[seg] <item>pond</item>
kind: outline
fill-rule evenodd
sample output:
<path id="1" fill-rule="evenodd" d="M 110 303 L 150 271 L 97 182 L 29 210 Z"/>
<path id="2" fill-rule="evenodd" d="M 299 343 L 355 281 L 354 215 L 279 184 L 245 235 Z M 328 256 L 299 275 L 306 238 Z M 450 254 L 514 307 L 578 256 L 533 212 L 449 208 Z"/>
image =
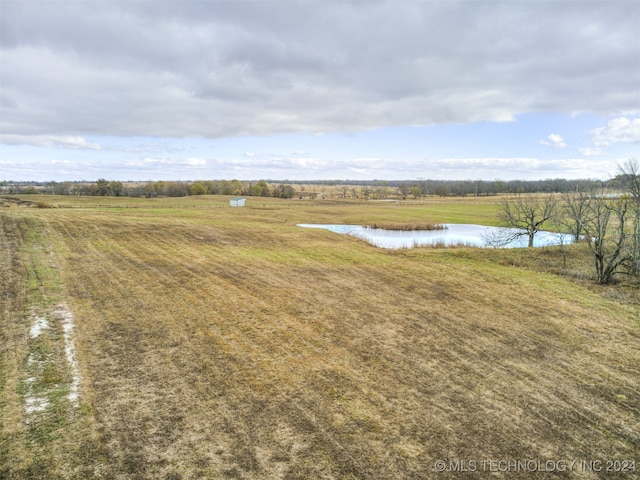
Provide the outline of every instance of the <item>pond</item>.
<path id="1" fill-rule="evenodd" d="M 423 230 L 407 231 L 389 230 L 353 225 L 329 224 L 297 224 L 300 227 L 325 229 L 336 233 L 350 235 L 364 240 L 380 248 L 391 249 L 410 248 L 420 246 L 469 246 L 487 248 L 518 248 L 527 247 L 528 239 L 527 235 L 522 235 L 523 231 L 517 229 L 470 224 L 443 224 L 444 229 L 436 230 Z M 557 245 L 572 243 L 573 238 L 571 235 L 545 231 L 539 231 L 534 238 L 534 247 Z"/>

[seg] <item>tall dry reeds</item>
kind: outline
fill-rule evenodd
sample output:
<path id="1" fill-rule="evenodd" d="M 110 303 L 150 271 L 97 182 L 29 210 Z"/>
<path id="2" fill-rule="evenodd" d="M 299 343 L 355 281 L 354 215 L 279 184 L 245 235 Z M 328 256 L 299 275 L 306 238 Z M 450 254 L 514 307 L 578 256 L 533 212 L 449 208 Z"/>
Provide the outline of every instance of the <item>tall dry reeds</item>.
<path id="1" fill-rule="evenodd" d="M 387 223 L 373 223 L 362 225 L 366 228 L 377 229 L 391 230 L 398 231 L 417 231 L 421 230 L 424 231 L 443 230 L 447 228 L 444 224 L 428 223 L 399 224 Z"/>

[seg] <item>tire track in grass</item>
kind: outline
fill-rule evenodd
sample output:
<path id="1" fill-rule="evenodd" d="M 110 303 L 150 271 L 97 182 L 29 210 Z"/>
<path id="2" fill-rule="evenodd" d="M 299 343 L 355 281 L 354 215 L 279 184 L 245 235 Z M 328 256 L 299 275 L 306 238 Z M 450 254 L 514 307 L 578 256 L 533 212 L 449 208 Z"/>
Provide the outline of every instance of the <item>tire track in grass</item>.
<path id="1" fill-rule="evenodd" d="M 78 366 L 66 352 L 73 349 L 73 335 L 70 330 L 71 314 L 62 301 L 63 295 L 56 256 L 49 238 L 46 223 L 36 219 L 23 217 L 20 211 L 10 218 L 2 215 L 1 239 L 14 238 L 6 250 L 15 257 L 12 263 L 21 265 L 20 272 L 24 286 L 19 288 L 11 287 L 8 293 L 22 299 L 23 309 L 11 308 L 0 327 L 3 331 L 8 326 L 3 323 L 11 318 L 21 321 L 12 326 L 13 338 L 4 344 L 3 360 L 10 357 L 23 360 L 5 371 L 6 363 L 2 362 L 2 372 L 11 375 L 11 390 L 0 391 L 0 398 L 9 404 L 2 412 L 3 425 L 12 427 L 2 428 L 3 452 L 9 461 L 1 463 L 0 473 L 8 478 L 94 478 L 99 454 L 93 443 L 90 419 L 85 411 L 80 408 L 80 372 Z M 21 412 L 15 409 L 19 404 Z"/>
<path id="2" fill-rule="evenodd" d="M 236 357 L 241 357 L 246 356 L 251 359 L 251 354 L 255 349 L 256 346 L 255 341 L 259 338 L 265 338 L 261 334 L 261 330 L 245 322 L 241 323 L 235 328 L 244 328 L 246 329 L 241 336 L 234 334 L 235 339 L 239 337 L 245 341 L 246 345 L 241 347 L 236 340 L 236 347 L 241 349 L 236 352 Z M 242 303 L 242 309 L 249 311 L 243 315 L 244 320 L 253 316 L 252 313 L 258 313 L 257 317 L 253 317 L 259 320 L 259 310 L 265 305 L 256 307 L 250 304 L 247 300 L 243 300 L 244 295 L 241 291 L 231 285 L 226 284 L 225 288 L 227 289 L 226 295 L 234 298 L 234 304 Z M 190 269 L 184 274 L 191 275 L 198 275 Z M 173 273 L 176 270 L 174 264 L 169 268 Z M 225 311 L 234 311 L 228 307 L 221 310 Z M 187 261 L 187 257 L 182 261 L 178 260 L 178 263 L 183 263 Z M 251 374 L 250 369 L 242 375 Z M 234 309 L 237 311 L 237 304 Z M 273 342 L 273 337 L 269 340 Z M 264 349 L 263 345 L 260 349 Z M 255 357 L 255 352 L 252 353 Z"/>
<path id="3" fill-rule="evenodd" d="M 141 439 L 139 434 L 134 430 L 142 424 L 149 425 L 148 414 L 144 414 L 140 417 L 136 412 L 143 413 L 146 409 L 144 402 L 146 397 L 148 402 L 153 402 L 161 397 L 161 392 L 156 392 L 155 394 L 143 396 L 142 399 L 143 403 L 138 402 L 128 405 L 130 413 L 133 417 L 134 422 L 129 423 L 130 428 L 123 430 L 123 433 L 128 431 L 129 436 L 133 435 L 134 442 L 124 443 L 124 437 L 119 437 L 119 439 L 115 439 L 118 443 L 114 444 L 128 447 L 133 456 L 126 457 L 119 459 L 122 468 L 128 471 L 133 467 L 133 463 L 138 463 L 146 466 L 154 471 L 159 471 L 154 468 L 152 459 L 148 458 L 149 455 L 153 456 L 153 449 L 149 454 L 145 454 L 143 450 L 135 444 L 135 438 Z M 136 383 L 131 385 L 138 394 L 142 393 L 139 387 L 144 386 L 146 391 L 150 392 L 157 391 L 161 384 L 149 385 L 144 379 L 143 373 L 141 368 L 135 368 L 135 364 L 127 376 Z M 139 342 L 136 342 L 137 347 L 128 348 L 123 352 L 115 348 L 110 352 L 115 356 L 124 353 L 129 360 L 133 360 L 134 364 L 138 362 L 145 364 L 145 353 L 138 350 L 144 350 L 144 345 Z M 92 256 L 88 259 L 86 263 L 92 265 L 110 265 L 108 258 L 98 258 L 97 252 L 94 251 Z M 119 337 L 120 342 L 124 342 L 126 337 L 130 335 L 132 331 L 135 332 L 139 330 L 138 326 L 134 327 L 130 325 L 124 328 L 119 327 L 122 333 Z M 112 306 L 108 305 L 102 305 L 106 318 L 112 318 L 111 323 L 111 329 L 115 326 L 112 316 L 107 313 L 107 309 Z M 93 286 L 90 279 L 86 279 L 87 283 L 86 288 L 92 290 Z M 102 276 L 95 270 L 91 272 L 91 277 L 93 278 Z M 114 415 L 113 409 L 109 409 L 107 405 L 104 406 L 106 413 L 112 412 L 109 415 Z M 159 378 L 153 379 L 154 383 L 159 382 L 161 378 L 168 379 L 166 374 Z M 118 425 L 122 426 L 127 425 L 126 421 L 118 421 Z M 226 440 L 221 443 L 227 444 L 232 443 L 231 440 Z M 125 268 L 121 273 L 125 275 L 129 273 Z M 177 298 L 174 291 L 171 298 Z M 123 400 L 118 402 L 122 407 Z M 124 300 L 128 300 L 130 297 L 124 297 Z M 126 301 L 122 306 L 126 308 Z M 116 450 L 123 450 L 123 448 L 116 448 Z M 135 295 L 130 295 L 131 298 L 135 298 Z M 242 432 L 242 427 L 237 430 Z M 118 416 L 116 412 L 115 416 L 117 420 Z M 232 415 L 228 419 L 233 420 Z M 172 383 L 170 379 L 168 386 Z M 176 383 L 175 378 L 172 382 Z M 172 401 L 167 403 L 171 405 Z M 130 284 L 127 288 L 131 288 Z M 233 468 L 232 464 L 229 468 Z M 230 460 L 230 463 L 235 463 Z"/>
<path id="4" fill-rule="evenodd" d="M 96 409 L 103 423 L 114 470 L 126 478 L 151 478 L 169 475 L 268 478 L 273 474 L 301 478 L 429 478 L 435 458 L 492 456 L 612 454 L 606 438 L 617 438 L 616 451 L 630 453 L 637 439 L 632 434 L 637 418 L 633 362 L 639 354 L 621 344 L 629 360 L 617 361 L 612 343 L 625 338 L 629 331 L 602 313 L 586 321 L 587 309 L 566 305 L 534 283 L 510 282 L 503 298 L 474 281 L 482 271 L 443 264 L 426 266 L 400 255 L 386 266 L 367 248 L 367 266 L 359 247 L 340 263 L 317 254 L 298 262 L 278 258 L 277 249 L 288 249 L 287 238 L 245 240 L 232 249 L 226 242 L 234 236 L 185 221 L 169 221 L 165 230 L 125 218 L 123 227 L 103 216 L 69 225 L 76 239 L 74 283 L 86 322 L 81 328 L 85 351 L 90 351 Z M 604 400 L 618 381 L 625 390 L 627 400 Z M 265 248 L 263 258 L 252 258 L 243 246 Z M 319 283 L 309 277 L 306 268 L 327 272 Z M 505 280 L 494 272 L 482 279 L 496 286 Z M 557 309 L 572 308 L 566 329 Z M 581 327 L 597 336 L 609 328 L 610 334 L 599 339 L 578 332 Z M 586 391 L 591 374 L 597 379 L 594 391 Z M 576 333 L 580 341 L 568 341 Z"/>
<path id="5" fill-rule="evenodd" d="M 241 353 L 245 352 L 247 353 L 253 349 L 253 344 L 249 343 L 240 350 L 238 351 Z M 177 275 L 179 278 L 183 276 L 173 268 L 171 268 L 171 275 Z M 237 334 L 236 337 L 240 337 L 245 342 L 247 338 L 247 334 L 239 336 Z M 93 265 L 100 264 L 100 262 L 95 262 L 97 260 L 93 259 L 89 262 Z M 135 239 L 135 242 L 138 246 L 140 243 L 140 239 Z M 128 270 L 126 268 L 121 272 L 126 275 Z M 97 277 L 96 272 L 92 272 L 92 277 Z M 233 417 L 229 417 L 230 421 L 233 421 L 234 424 Z M 242 431 L 241 425 L 237 430 Z M 251 333 L 250 329 L 248 333 Z M 247 361 L 242 363 L 248 363 Z M 251 373 L 248 370 L 247 373 Z M 246 374 L 243 375 L 246 377 Z"/>
<path id="6" fill-rule="evenodd" d="M 468 353 L 479 350 L 470 342 L 462 344 L 459 348 L 454 348 L 453 352 L 458 352 L 457 355 L 451 358 L 450 363 L 456 365 L 457 371 L 462 367 L 469 372 L 474 372 L 472 376 L 478 376 L 477 373 L 489 368 L 489 362 L 484 362 L 479 364 L 473 360 L 473 355 L 470 359 Z M 531 382 L 523 383 L 519 388 L 533 390 L 542 390 L 544 393 L 541 399 L 541 408 L 544 408 L 544 401 L 552 400 L 553 403 L 563 404 L 562 402 L 553 392 L 557 383 L 557 379 L 552 376 L 557 372 L 553 372 L 548 379 L 537 377 L 533 377 Z M 460 334 L 462 329 L 454 329 L 445 327 L 445 330 L 440 333 L 449 338 L 461 338 Z M 515 376 L 522 377 L 526 370 L 522 370 L 518 368 L 507 367 L 502 370 L 510 376 Z M 442 360 L 447 358 L 446 352 L 442 351 L 438 355 Z M 521 339 L 522 344 L 530 340 L 525 337 Z M 526 414 L 524 410 L 520 410 L 520 415 L 531 416 Z M 561 437 L 561 429 L 555 429 Z M 512 437 L 517 440 L 517 434 Z M 508 408 L 505 404 L 503 411 Z M 519 299 L 521 306 L 523 299 Z M 545 428 L 540 425 L 539 429 Z M 574 442 L 577 437 L 573 436 Z M 544 383 L 547 386 L 545 391 Z M 580 417 L 574 420 L 579 421 Z M 543 384 L 540 384 L 542 379 Z"/>
<path id="7" fill-rule="evenodd" d="M 20 461 L 17 451 L 20 446 L 20 428 L 23 405 L 18 394 L 18 388 L 22 362 L 27 354 L 27 345 L 28 331 L 25 327 L 24 315 L 27 310 L 26 301 L 26 268 L 19 254 L 22 238 L 14 216 L 3 212 L 0 215 L 0 268 L 2 273 L 0 277 L 0 442 L 0 477 L 6 478 L 19 468 Z"/>

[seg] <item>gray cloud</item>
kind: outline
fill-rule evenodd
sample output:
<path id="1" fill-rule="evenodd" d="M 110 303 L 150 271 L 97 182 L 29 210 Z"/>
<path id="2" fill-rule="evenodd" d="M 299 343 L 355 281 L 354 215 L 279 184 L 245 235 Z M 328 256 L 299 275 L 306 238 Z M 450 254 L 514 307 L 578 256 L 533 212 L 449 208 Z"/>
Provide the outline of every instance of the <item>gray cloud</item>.
<path id="1" fill-rule="evenodd" d="M 406 2 L 333 2 L 296 0 L 284 2 L 214 1 L 113 2 L 93 0 L 85 2 L 4 2 L 1 22 L 0 129 L 6 135 L 129 135 L 218 137 L 303 132 L 356 131 L 384 126 L 509 120 L 524 112 L 591 112 L 604 115 L 631 115 L 640 111 L 640 44 L 637 29 L 640 17 L 640 4 L 624 0 L 537 2 L 424 1 Z"/>

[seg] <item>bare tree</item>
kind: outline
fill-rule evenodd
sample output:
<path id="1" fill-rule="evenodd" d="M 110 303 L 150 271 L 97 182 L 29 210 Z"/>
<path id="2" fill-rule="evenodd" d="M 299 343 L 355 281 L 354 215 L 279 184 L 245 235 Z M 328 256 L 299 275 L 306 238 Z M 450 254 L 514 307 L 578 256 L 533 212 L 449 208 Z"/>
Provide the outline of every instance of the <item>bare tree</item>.
<path id="1" fill-rule="evenodd" d="M 629 193 L 633 208 L 632 221 L 632 239 L 630 248 L 631 252 L 631 261 L 630 259 L 631 274 L 640 276 L 640 163 L 637 158 L 629 159 L 618 167 L 618 178 L 622 186 Z"/>
<path id="2" fill-rule="evenodd" d="M 627 249 L 630 236 L 628 232 L 629 210 L 629 201 L 625 198 L 610 198 L 601 194 L 591 196 L 587 204 L 587 218 L 584 224 L 585 236 L 590 249 L 594 256 L 597 283 L 604 284 L 610 283 L 616 274 L 622 272 L 633 258 Z"/>
<path id="3" fill-rule="evenodd" d="M 545 195 L 523 194 L 519 194 L 514 197 L 509 198 L 504 201 L 502 206 L 501 219 L 505 222 L 507 226 L 520 230 L 515 236 L 528 236 L 528 247 L 533 247 L 535 234 L 541 230 L 542 226 L 553 218 L 558 208 L 558 200 L 554 195 L 550 194 Z"/>
<path id="4" fill-rule="evenodd" d="M 555 221 L 558 226 L 561 230 L 571 232 L 574 242 L 579 242 L 585 232 L 585 223 L 587 219 L 588 205 L 590 196 L 584 190 L 576 189 L 576 192 L 566 193 L 562 194 L 562 203 Z"/>
<path id="5" fill-rule="evenodd" d="M 640 162 L 635 158 L 630 158 L 618 167 L 618 176 L 623 186 L 630 194 L 636 203 L 640 204 Z"/>
<path id="6" fill-rule="evenodd" d="M 584 237 L 585 229 L 584 225 L 587 219 L 587 206 L 589 198 L 588 194 L 576 186 L 575 192 L 566 192 L 562 194 L 562 199 L 558 206 L 556 213 L 551 220 L 554 229 L 560 232 L 567 232 L 571 234 L 572 240 L 568 242 L 563 233 L 558 236 L 561 254 L 563 259 L 563 271 L 566 271 L 568 251 L 565 247 L 565 243 L 577 243 Z"/>

